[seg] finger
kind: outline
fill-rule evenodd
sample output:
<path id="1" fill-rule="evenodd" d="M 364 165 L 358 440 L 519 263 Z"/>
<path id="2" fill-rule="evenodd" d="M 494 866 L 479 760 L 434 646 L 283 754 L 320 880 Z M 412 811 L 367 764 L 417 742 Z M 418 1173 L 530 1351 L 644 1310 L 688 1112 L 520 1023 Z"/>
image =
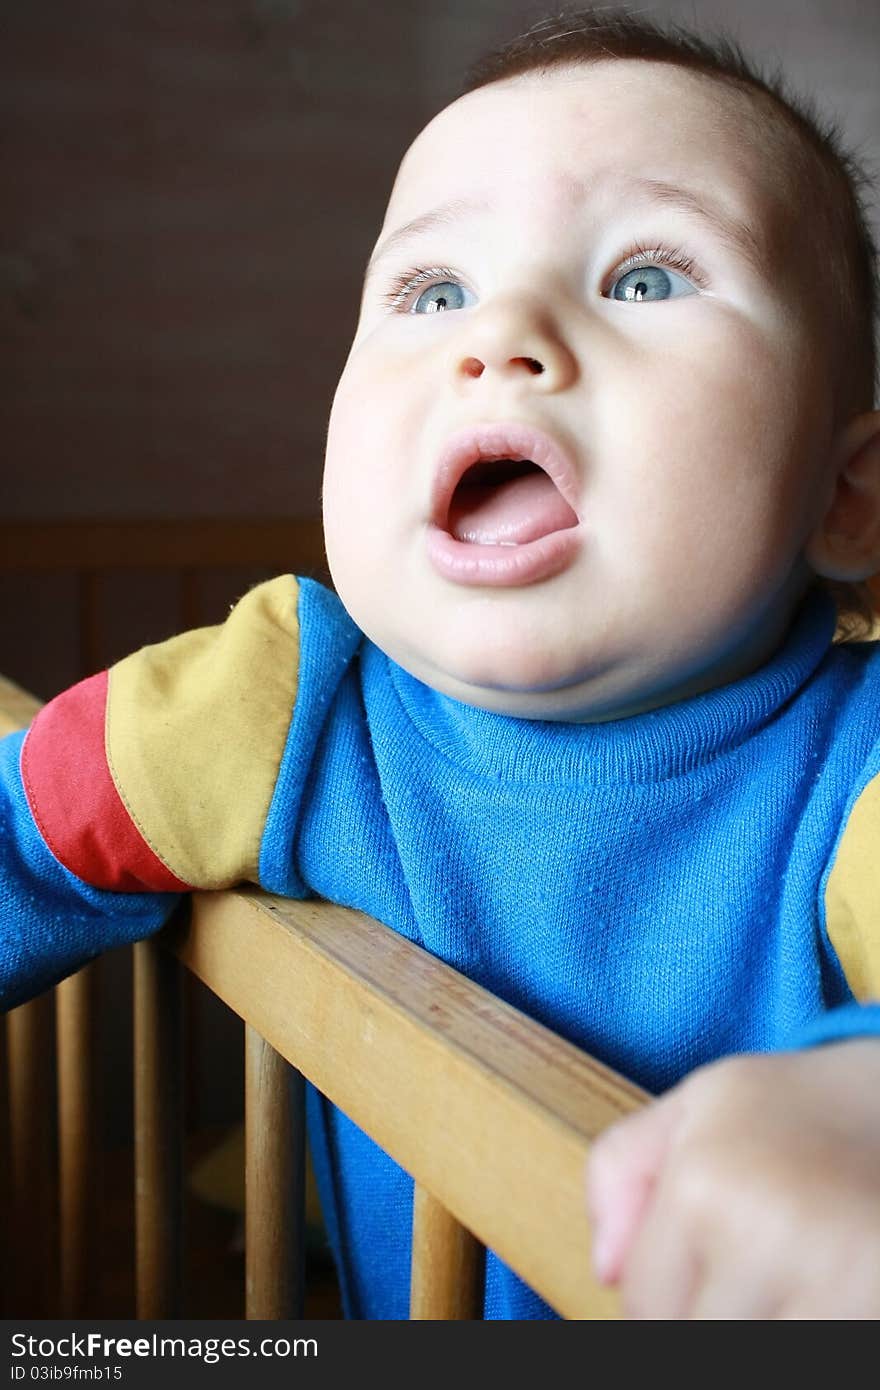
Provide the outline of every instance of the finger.
<path id="1" fill-rule="evenodd" d="M 678 1094 L 674 1093 L 619 1122 L 604 1133 L 592 1148 L 586 1171 L 587 1201 L 593 1224 L 593 1263 L 597 1277 L 606 1284 L 619 1281 L 631 1245 L 642 1221 L 679 1115 Z"/>
<path id="2" fill-rule="evenodd" d="M 629 1319 L 646 1320 L 675 1320 L 688 1318 L 703 1277 L 700 1248 L 693 1235 L 682 1221 L 675 1205 L 667 1200 L 662 1181 L 658 1181 L 651 1192 L 640 1224 L 632 1239 L 621 1271 L 620 1288 L 624 1316 Z"/>
<path id="3" fill-rule="evenodd" d="M 779 1311 L 781 1306 L 779 1295 L 768 1288 L 763 1288 L 742 1278 L 735 1282 L 717 1281 L 713 1278 L 694 1289 L 687 1315 L 689 1320 L 719 1321 L 724 1320 L 776 1320 L 780 1315 Z"/>
<path id="4" fill-rule="evenodd" d="M 774 1220 L 761 1200 L 755 1205 L 753 1189 L 736 1181 L 740 1171 L 736 1162 L 731 1169 L 728 1146 L 684 1143 L 681 1128 L 667 1151 L 624 1266 L 621 1285 L 624 1313 L 630 1318 L 664 1320 L 765 1319 L 774 1316 L 780 1304 L 780 1251 L 785 1223 Z"/>
<path id="5" fill-rule="evenodd" d="M 694 1283 L 685 1316 L 692 1320 L 774 1320 L 780 1316 L 782 1297 L 778 1282 L 766 1265 L 759 1263 L 742 1268 L 732 1263 L 729 1258 L 723 1261 L 707 1258 L 701 1262 L 700 1277 Z"/>
<path id="6" fill-rule="evenodd" d="M 794 1277 L 786 1256 L 788 1223 L 781 1202 L 768 1211 L 763 1183 L 745 1182 L 738 1160 L 732 1159 L 729 1143 L 683 1143 L 680 1130 L 674 1152 L 669 1151 L 624 1268 L 621 1288 L 626 1316 L 667 1320 L 766 1320 L 777 1316 L 786 1280 Z"/>

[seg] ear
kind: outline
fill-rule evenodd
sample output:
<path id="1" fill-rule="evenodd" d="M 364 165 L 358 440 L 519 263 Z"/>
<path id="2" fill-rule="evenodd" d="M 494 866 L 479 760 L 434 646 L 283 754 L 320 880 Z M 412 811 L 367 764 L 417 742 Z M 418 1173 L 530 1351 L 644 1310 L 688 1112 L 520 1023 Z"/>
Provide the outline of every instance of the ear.
<path id="1" fill-rule="evenodd" d="M 806 560 L 816 574 L 832 580 L 857 582 L 880 572 L 880 411 L 872 411 L 854 418 L 843 430 L 836 444 L 833 489 L 823 516 L 807 544 L 805 554 Z"/>

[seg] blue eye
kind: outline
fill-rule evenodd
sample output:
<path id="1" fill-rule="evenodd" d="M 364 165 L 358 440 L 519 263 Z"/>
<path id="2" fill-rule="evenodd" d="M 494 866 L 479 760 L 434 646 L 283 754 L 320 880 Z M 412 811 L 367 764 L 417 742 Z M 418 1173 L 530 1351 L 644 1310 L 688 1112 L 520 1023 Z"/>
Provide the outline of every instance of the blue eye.
<path id="1" fill-rule="evenodd" d="M 445 281 L 430 286 L 420 294 L 413 304 L 410 312 L 418 314 L 435 313 L 461 309 L 473 300 L 473 296 L 458 283 L 450 281 Z"/>
<path id="2" fill-rule="evenodd" d="M 655 265 L 648 265 L 629 270 L 614 281 L 610 298 L 631 302 L 656 301 L 693 294 L 697 292 L 694 286 L 682 277 Z"/>

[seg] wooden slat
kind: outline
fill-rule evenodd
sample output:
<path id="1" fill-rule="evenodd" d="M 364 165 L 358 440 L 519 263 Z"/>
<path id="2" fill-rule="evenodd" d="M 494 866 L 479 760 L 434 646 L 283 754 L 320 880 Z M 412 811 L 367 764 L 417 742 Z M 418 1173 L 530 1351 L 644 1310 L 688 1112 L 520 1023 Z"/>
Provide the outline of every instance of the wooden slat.
<path id="1" fill-rule="evenodd" d="M 244 889 L 194 897 L 191 921 L 166 930 L 162 939 L 210 988 L 393 1156 L 486 1246 L 494 1249 L 561 1314 L 575 1318 L 618 1316 L 617 1295 L 598 1286 L 591 1272 L 589 1231 L 584 1198 L 584 1166 L 591 1141 L 610 1123 L 638 1106 L 645 1098 L 640 1090 L 371 918 L 324 903 L 297 903 Z"/>
<path id="2" fill-rule="evenodd" d="M 424 1188 L 417 1183 L 414 1188 L 410 1319 L 476 1320 L 482 1318 L 483 1304 L 484 1247 Z"/>
<path id="3" fill-rule="evenodd" d="M 91 675 L 103 668 L 102 647 L 98 610 L 101 574 L 98 569 L 83 567 L 77 572 L 77 611 L 79 672 L 84 676 Z"/>
<path id="4" fill-rule="evenodd" d="M 183 1115 L 181 1099 L 181 983 L 178 963 L 158 948 L 153 938 L 134 945 L 135 1218 L 136 1234 L 136 1282 L 137 1316 L 141 1319 L 167 1319 L 181 1316 L 182 1298 L 183 1202 Z"/>
<path id="5" fill-rule="evenodd" d="M 53 1000 L 47 993 L 10 1011 L 6 1016 L 9 1087 L 11 1246 L 15 1252 L 14 1283 L 10 1300 L 14 1314 L 38 1319 L 52 1316 L 55 1310 L 56 1273 L 57 1193 L 53 1115 L 55 1103 L 53 1043 Z"/>
<path id="6" fill-rule="evenodd" d="M 201 619 L 200 587 L 198 571 L 192 568 L 180 568 L 178 579 L 178 631 L 184 632 L 199 626 Z"/>
<path id="7" fill-rule="evenodd" d="M 96 1256 L 99 1252 L 97 1194 L 101 1185 L 102 1148 L 100 1142 L 101 1116 L 98 1102 L 97 993 L 99 962 L 95 962 L 61 983 L 55 991 L 58 1104 L 59 1213 L 60 1270 L 59 1315 L 65 1318 L 81 1318 L 93 1309 L 93 1299 L 97 1284 Z"/>
<path id="8" fill-rule="evenodd" d="M 8 1169 L 4 1174 L 7 1258 L 5 1315 L 44 1317 L 55 1311 L 53 1301 L 56 1266 L 57 1194 L 53 1116 L 55 1097 L 53 1058 L 54 1019 L 51 997 L 47 995 L 9 1011 L 3 1021 L 7 1074 L 4 1146 Z M 0 676 L 0 738 L 28 724 L 40 708 L 40 702 L 12 682 Z"/>
<path id="9" fill-rule="evenodd" d="M 207 568 L 246 567 L 321 572 L 326 566 L 320 518 L 297 518 L 238 520 L 173 520 L 30 521 L 0 523 L 0 570 L 39 571 L 77 570 L 178 569 L 197 570 Z"/>
<path id="10" fill-rule="evenodd" d="M 6 678 L 0 676 L 0 738 L 29 724 L 41 707 L 41 702 Z"/>
<path id="11" fill-rule="evenodd" d="M 304 1081 L 253 1028 L 246 1026 L 245 1109 L 246 1151 L 246 1318 L 251 1319 L 281 1320 L 303 1317 L 305 1282 L 305 1138 Z"/>

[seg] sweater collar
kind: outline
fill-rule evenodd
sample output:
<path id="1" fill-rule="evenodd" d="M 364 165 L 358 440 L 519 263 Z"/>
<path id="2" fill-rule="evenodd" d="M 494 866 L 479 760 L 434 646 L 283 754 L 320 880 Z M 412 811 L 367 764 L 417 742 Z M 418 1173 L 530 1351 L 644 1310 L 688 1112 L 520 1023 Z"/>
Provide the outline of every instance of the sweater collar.
<path id="1" fill-rule="evenodd" d="M 827 652 L 833 636 L 836 615 L 830 598 L 821 591 L 811 594 L 799 610 L 781 648 L 766 665 L 742 679 L 683 701 L 626 719 L 594 724 L 573 724 L 525 719 L 481 710 L 438 693 L 383 656 L 396 696 L 417 733 L 443 756 L 479 775 L 504 780 L 542 782 L 649 782 L 682 775 L 743 744 L 780 715 L 796 693 L 808 682 Z"/>

